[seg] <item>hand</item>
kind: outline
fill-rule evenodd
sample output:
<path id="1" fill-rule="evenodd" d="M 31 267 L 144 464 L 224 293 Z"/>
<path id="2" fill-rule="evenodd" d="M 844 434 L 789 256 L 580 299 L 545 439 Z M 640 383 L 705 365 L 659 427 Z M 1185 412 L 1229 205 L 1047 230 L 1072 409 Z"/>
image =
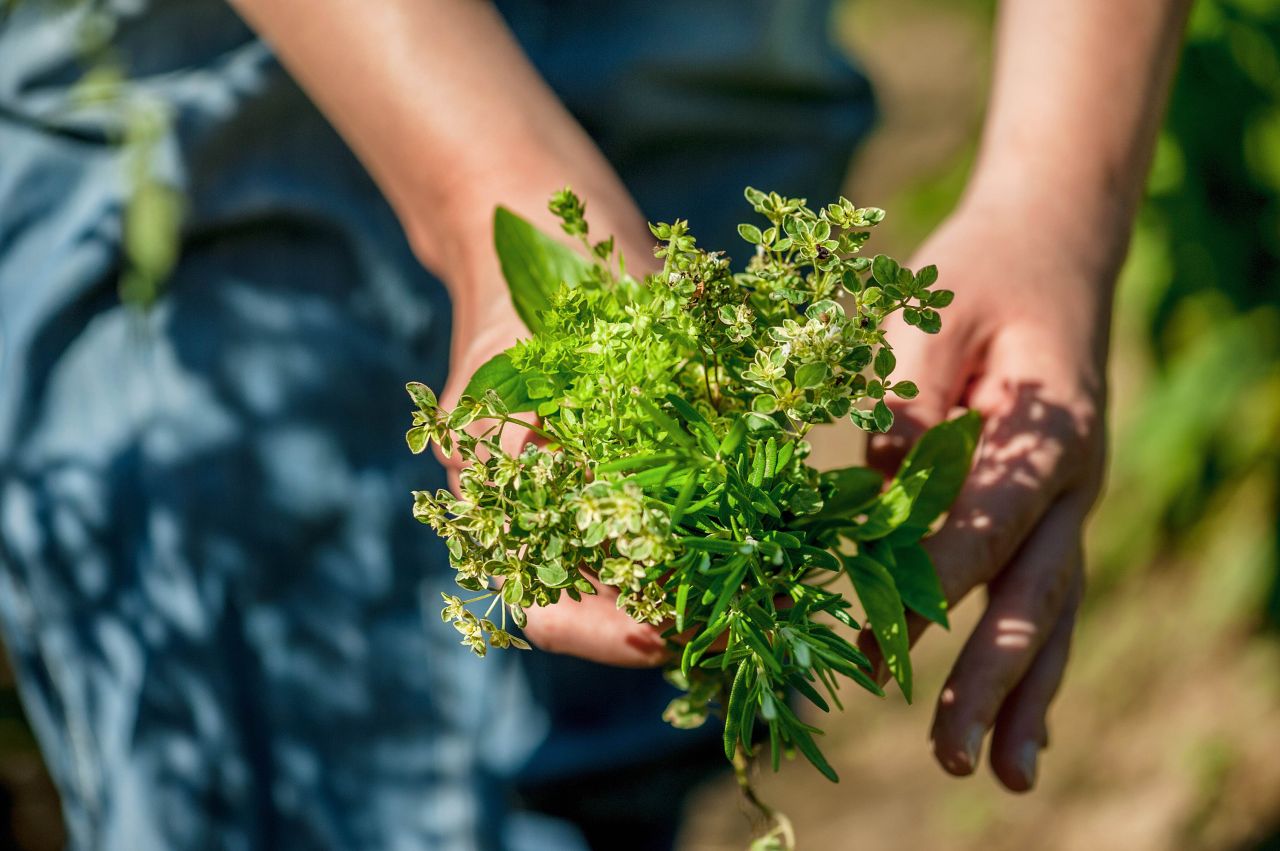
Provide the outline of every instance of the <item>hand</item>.
<path id="1" fill-rule="evenodd" d="M 542 650 L 581 657 L 595 662 L 623 667 L 654 667 L 667 659 L 669 652 L 659 628 L 635 622 L 616 606 L 617 590 L 594 581 L 597 593 L 576 602 L 564 595 L 554 606 L 528 608 L 524 636 Z M 456 300 L 450 375 L 441 396 L 442 407 L 453 409 L 474 372 L 489 359 L 510 347 L 516 340 L 529 337 L 529 332 L 515 311 L 487 242 L 468 271 L 454 277 L 452 292 L 472 294 L 473 298 Z M 529 442 L 544 442 L 528 429 L 509 426 L 502 433 L 501 448 L 512 455 L 520 452 Z M 629 268 L 643 271 L 653 262 L 651 246 L 642 239 L 635 239 L 626 253 Z M 458 477 L 463 465 L 457 454 L 447 459 L 433 443 L 437 457 L 446 468 L 451 489 L 458 492 Z M 471 429 L 478 432 L 488 428 L 485 423 L 474 423 Z M 549 234 L 553 225 L 539 222 Z"/>
<path id="2" fill-rule="evenodd" d="M 957 405 L 981 412 L 985 425 L 973 470 L 944 527 L 927 542 L 949 602 L 953 605 L 979 584 L 989 589 L 986 610 L 955 664 L 938 700 L 932 735 L 935 756 L 949 773 L 966 776 L 975 770 L 986 733 L 993 730 L 990 761 L 997 778 L 1012 791 L 1026 791 L 1034 785 L 1038 752 L 1048 744 L 1046 715 L 1062 677 L 1083 584 L 1081 529 L 1100 489 L 1104 463 L 1105 358 L 1114 263 L 1063 236 L 1033 210 L 979 200 L 966 204 L 918 251 L 918 264 L 937 263 L 943 286 L 956 292 L 955 302 L 943 312 L 943 332 L 932 337 L 900 324 L 890 329 L 901 376 L 917 381 L 919 397 L 896 405 L 896 423 L 891 433 L 871 440 L 870 462 L 890 472 L 921 431 L 947 417 Z M 912 641 L 926 628 L 923 618 L 909 618 Z M 862 647 L 878 659 L 878 652 L 864 634 Z"/>

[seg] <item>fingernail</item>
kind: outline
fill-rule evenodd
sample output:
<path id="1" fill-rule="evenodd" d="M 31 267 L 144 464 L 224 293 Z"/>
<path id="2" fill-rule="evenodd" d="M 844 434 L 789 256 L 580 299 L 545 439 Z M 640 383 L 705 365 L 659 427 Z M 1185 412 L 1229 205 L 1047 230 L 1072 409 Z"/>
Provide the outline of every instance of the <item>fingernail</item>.
<path id="1" fill-rule="evenodd" d="M 1036 778 L 1038 755 L 1041 748 L 1033 741 L 1027 741 L 1022 744 L 1018 752 L 1017 763 L 1018 768 L 1028 788 L 1034 786 Z"/>
<path id="2" fill-rule="evenodd" d="M 968 768 L 973 769 L 977 767 L 978 763 L 978 757 L 985 731 L 984 725 L 977 723 L 969 728 L 964 738 L 964 744 L 965 754 L 968 764 Z"/>

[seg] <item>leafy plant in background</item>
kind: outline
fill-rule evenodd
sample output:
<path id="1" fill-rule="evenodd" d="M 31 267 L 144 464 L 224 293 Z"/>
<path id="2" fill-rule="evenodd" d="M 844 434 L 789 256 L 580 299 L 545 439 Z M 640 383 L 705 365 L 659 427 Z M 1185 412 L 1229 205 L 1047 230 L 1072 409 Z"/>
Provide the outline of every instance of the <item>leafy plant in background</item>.
<path id="1" fill-rule="evenodd" d="M 790 826 L 753 797 L 746 773 L 758 723 L 767 729 L 769 758 L 776 769 L 784 751 L 797 750 L 833 781 L 838 779 L 814 740 L 822 731 L 800 719 L 787 698 L 797 692 L 824 713 L 837 704 L 841 676 L 882 695 L 868 659 L 832 625 L 860 628 L 837 584 L 850 579 L 891 674 L 908 700 L 913 684 L 903 606 L 945 626 L 947 607 L 933 567 L 920 541 L 949 506 L 968 471 L 980 424 L 972 414 L 942 424 L 923 435 L 892 480 L 860 466 L 823 473 L 808 465 L 806 434 L 815 425 L 846 417 L 868 431 L 885 431 L 893 421 L 885 396 L 913 397 L 915 384 L 894 378 L 895 358 L 882 330 L 884 318 L 899 312 L 923 333 L 936 333 L 952 292 L 935 288 L 936 267 L 912 271 L 886 256 L 859 256 L 883 210 L 856 207 L 845 199 L 814 212 L 804 201 L 748 189 L 745 197 L 764 222 L 738 227 L 754 252 L 744 271 L 734 273 L 725 254 L 699 249 L 684 220 L 652 226 L 662 270 L 639 281 L 629 274 L 611 239 L 591 242 L 580 199 L 566 189 L 551 200 L 565 232 L 581 241 L 590 261 L 502 208 L 495 215 L 495 243 L 516 310 L 532 334 L 478 369 L 453 411 L 442 410 L 430 388 L 414 382 L 407 387 L 416 407 L 407 440 L 414 453 L 434 444 L 466 461 L 458 492 L 416 492 L 414 513 L 445 538 L 463 595 L 446 595 L 443 613 L 475 653 L 526 644 L 508 628 L 525 624 L 527 608 L 597 593 L 597 584 L 617 589 L 618 606 L 634 619 L 661 628 L 673 651 L 668 677 L 682 692 L 665 715 L 677 727 L 698 727 L 714 712 L 724 720 L 724 746 L 749 797 L 776 823 L 759 847 L 792 847 Z M 540 440 L 508 455 L 499 441 L 507 428 L 530 429 Z"/>
<path id="2" fill-rule="evenodd" d="M 1194 7 L 1185 50 L 1120 293 L 1118 344 L 1136 349 L 1129 357 L 1145 364 L 1142 395 L 1120 420 L 1108 499 L 1117 509 L 1100 509 L 1094 531 L 1095 592 L 1120 581 L 1136 567 L 1166 561 L 1159 556 L 1207 552 L 1206 563 L 1218 603 L 1235 622 L 1280 625 L 1280 524 L 1275 521 L 1280 493 L 1280 345 L 1276 294 L 1280 276 L 1280 5 L 1252 0 L 1203 0 Z"/>

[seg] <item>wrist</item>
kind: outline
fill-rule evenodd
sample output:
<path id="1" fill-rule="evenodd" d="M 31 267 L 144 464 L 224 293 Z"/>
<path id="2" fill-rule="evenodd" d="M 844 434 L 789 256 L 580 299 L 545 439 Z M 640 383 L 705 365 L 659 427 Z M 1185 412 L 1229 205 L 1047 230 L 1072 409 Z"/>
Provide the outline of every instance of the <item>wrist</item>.
<path id="1" fill-rule="evenodd" d="M 413 205 L 401 214 L 411 244 L 420 261 L 444 282 L 452 298 L 456 328 L 474 328 L 512 310 L 493 242 L 493 223 L 495 207 L 505 206 L 551 236 L 583 252 L 580 241 L 563 233 L 557 218 L 547 209 L 550 197 L 567 184 L 572 186 L 587 202 L 586 215 L 593 241 L 615 235 L 630 267 L 643 268 L 645 256 L 651 258 L 651 239 L 642 216 L 621 184 L 607 167 L 597 169 L 566 165 L 552 156 L 491 158 L 480 166 L 462 167 L 433 185 L 430 203 Z"/>
<path id="2" fill-rule="evenodd" d="M 1118 272 L 1126 254 L 1132 229 L 1133 205 L 1115 183 L 1104 176 L 1089 176 L 1024 156 L 986 154 L 976 169 L 959 207 L 967 213 L 1020 224 L 1021 232 L 1040 235 L 1041 248 L 1060 258 L 1110 300 Z"/>

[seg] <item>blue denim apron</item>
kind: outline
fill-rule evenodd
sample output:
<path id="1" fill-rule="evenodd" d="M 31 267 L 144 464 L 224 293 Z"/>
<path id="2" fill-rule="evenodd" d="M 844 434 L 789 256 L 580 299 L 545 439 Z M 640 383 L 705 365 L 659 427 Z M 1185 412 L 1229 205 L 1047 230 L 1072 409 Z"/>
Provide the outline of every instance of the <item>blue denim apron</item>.
<path id="1" fill-rule="evenodd" d="M 222 2 L 211 0 L 101 0 L 132 85 L 165 102 L 175 120 L 156 151 L 155 168 L 187 196 L 181 258 L 156 307 L 144 316 L 120 304 L 121 209 L 130 189 L 111 111 L 77 107 L 68 92 L 84 71 L 73 37 L 87 3 L 23 0 L 0 14 L 0 620 L 25 703 L 61 797 L 73 849 L 585 849 L 584 833 L 558 808 L 522 806 L 518 790 L 572 789 L 575 779 L 593 778 L 595 807 L 658 826 L 630 848 L 666 846 L 690 772 L 663 775 L 664 766 L 714 759 L 714 733 L 674 732 L 659 719 L 670 694 L 656 672 L 619 671 L 535 652 L 473 659 L 435 612 L 452 578 L 441 543 L 411 519 L 408 491 L 444 485 L 441 468 L 404 450 L 406 379 L 441 386 L 447 374 L 450 309 L 444 289 L 416 263 L 388 206 L 346 147 L 259 41 Z M 829 44 L 824 0 L 627 0 L 611 3 L 510 0 L 500 5 L 532 60 L 600 145 L 650 218 L 688 217 L 704 245 L 732 247 L 744 183 L 823 200 L 836 194 L 849 155 L 873 114 L 867 82 Z"/>

